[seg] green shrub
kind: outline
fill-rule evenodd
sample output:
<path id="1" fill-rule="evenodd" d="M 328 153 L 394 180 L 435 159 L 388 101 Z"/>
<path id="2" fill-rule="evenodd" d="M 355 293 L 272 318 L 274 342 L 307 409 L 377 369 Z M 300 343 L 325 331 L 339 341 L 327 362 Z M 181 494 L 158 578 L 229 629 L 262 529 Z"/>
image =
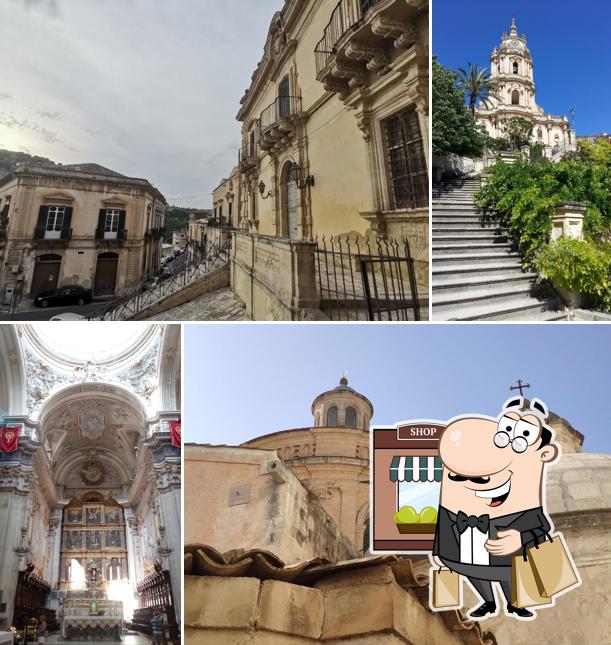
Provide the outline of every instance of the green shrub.
<path id="1" fill-rule="evenodd" d="M 598 246 L 591 241 L 570 239 L 565 237 L 561 237 L 543 248 L 537 255 L 535 263 L 536 268 L 543 276 L 551 281 L 555 287 L 569 291 L 582 293 L 588 297 L 594 307 L 609 311 L 611 304 L 611 253 L 608 245 Z"/>
<path id="2" fill-rule="evenodd" d="M 552 215 L 555 205 L 560 201 L 578 201 L 586 205 L 584 216 L 584 237 L 598 241 L 609 239 L 611 228 L 611 179 L 608 165 L 576 159 L 555 164 L 545 160 L 538 163 L 518 161 L 514 164 L 497 163 L 489 169 L 489 177 L 476 196 L 476 202 L 487 218 L 495 220 L 508 229 L 521 254 L 525 266 L 531 265 L 537 252 L 549 241 L 552 225 Z"/>

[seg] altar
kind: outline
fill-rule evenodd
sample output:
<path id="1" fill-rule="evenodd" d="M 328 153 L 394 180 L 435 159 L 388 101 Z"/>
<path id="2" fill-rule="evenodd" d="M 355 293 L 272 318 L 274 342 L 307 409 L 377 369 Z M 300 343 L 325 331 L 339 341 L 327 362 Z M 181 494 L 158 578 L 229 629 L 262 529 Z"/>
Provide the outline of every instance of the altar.
<path id="1" fill-rule="evenodd" d="M 98 598 L 94 599 L 85 597 L 74 597 L 65 599 L 63 603 L 62 634 L 66 640 L 79 642 L 92 641 L 105 641 L 120 642 L 123 628 L 123 606 L 121 602 Z"/>

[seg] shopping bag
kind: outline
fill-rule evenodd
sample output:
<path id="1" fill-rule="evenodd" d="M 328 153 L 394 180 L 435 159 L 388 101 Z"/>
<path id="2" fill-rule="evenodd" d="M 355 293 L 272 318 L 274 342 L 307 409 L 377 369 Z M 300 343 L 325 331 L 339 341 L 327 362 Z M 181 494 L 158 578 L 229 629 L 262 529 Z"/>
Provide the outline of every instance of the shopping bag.
<path id="1" fill-rule="evenodd" d="M 540 593 L 549 598 L 579 583 L 579 577 L 574 567 L 561 534 L 557 534 L 553 537 L 546 533 L 549 542 L 544 538 L 542 542 L 527 550 L 527 556 Z"/>
<path id="2" fill-rule="evenodd" d="M 461 607 L 460 578 L 459 574 L 448 569 L 433 570 L 432 606 L 436 609 L 451 608 L 457 608 Z"/>
<path id="3" fill-rule="evenodd" d="M 540 593 L 536 578 L 531 564 L 526 553 L 526 549 L 524 549 L 523 554 L 513 557 L 512 562 L 511 603 L 514 607 L 522 608 L 531 607 L 550 603 L 550 599 Z"/>

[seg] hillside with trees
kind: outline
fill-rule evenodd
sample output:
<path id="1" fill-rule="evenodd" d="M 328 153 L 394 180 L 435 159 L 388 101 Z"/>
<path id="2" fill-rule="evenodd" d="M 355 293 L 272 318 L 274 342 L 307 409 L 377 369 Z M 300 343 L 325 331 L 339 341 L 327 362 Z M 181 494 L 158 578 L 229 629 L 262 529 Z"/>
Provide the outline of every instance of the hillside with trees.
<path id="1" fill-rule="evenodd" d="M 21 152 L 0 149 L 0 178 L 1 178 L 13 172 L 19 163 L 34 163 L 48 165 L 56 165 L 54 162 L 44 157 L 36 156 Z"/>

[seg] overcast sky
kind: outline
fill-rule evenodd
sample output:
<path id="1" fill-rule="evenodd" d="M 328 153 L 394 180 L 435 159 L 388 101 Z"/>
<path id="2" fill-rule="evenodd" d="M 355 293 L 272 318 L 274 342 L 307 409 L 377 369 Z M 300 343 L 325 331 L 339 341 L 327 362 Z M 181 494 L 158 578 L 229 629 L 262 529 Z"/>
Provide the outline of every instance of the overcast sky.
<path id="1" fill-rule="evenodd" d="M 163 192 L 170 203 L 196 207 L 211 207 L 213 189 L 236 163 L 241 127 L 235 119 L 241 98 L 261 57 L 272 15 L 284 5 L 281 0 L 45 0 L 0 0 L 0 147 L 45 156 L 62 163 L 96 162 L 125 174 L 147 178 Z"/>

